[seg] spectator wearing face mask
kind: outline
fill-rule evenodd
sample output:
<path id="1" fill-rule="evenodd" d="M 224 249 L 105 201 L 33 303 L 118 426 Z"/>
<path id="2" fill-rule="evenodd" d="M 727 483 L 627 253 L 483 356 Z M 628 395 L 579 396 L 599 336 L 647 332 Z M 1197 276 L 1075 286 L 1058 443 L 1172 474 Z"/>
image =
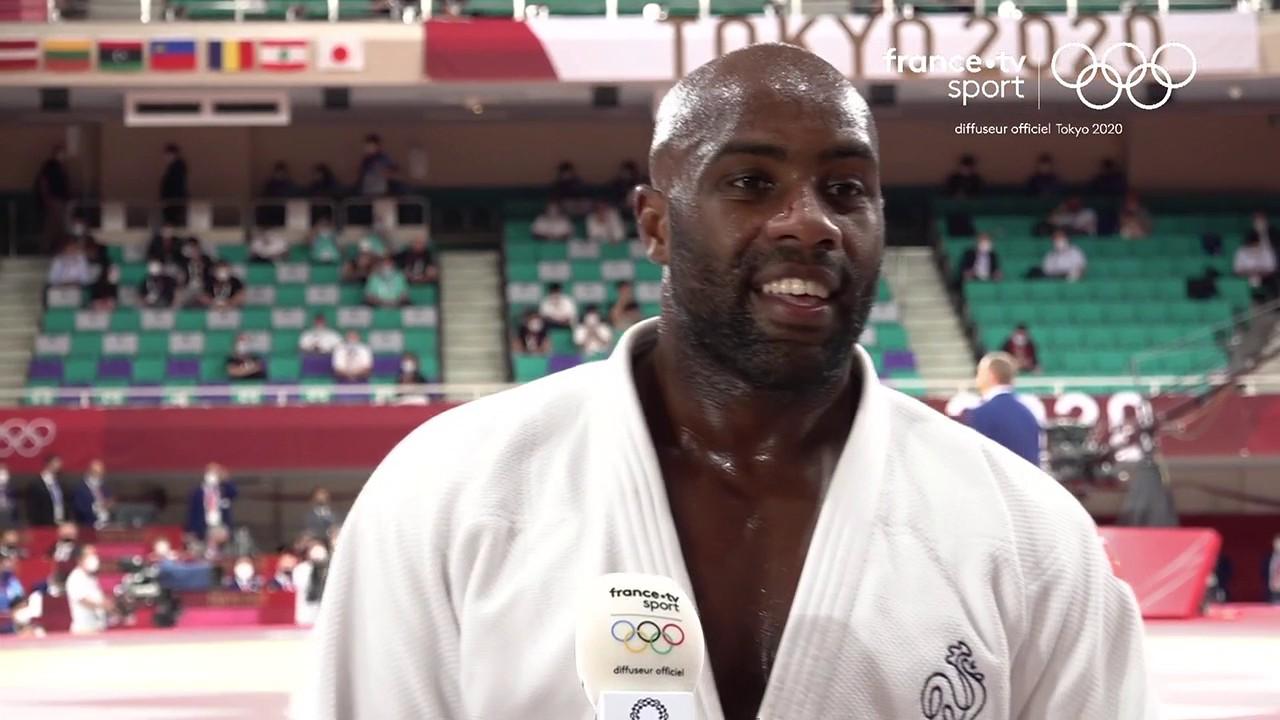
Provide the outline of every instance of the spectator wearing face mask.
<path id="1" fill-rule="evenodd" d="M 72 502 L 73 517 L 76 524 L 85 527 L 102 528 L 111 521 L 114 501 L 105 485 L 105 468 L 102 460 L 96 459 L 90 462 L 82 481 L 73 491 Z"/>
<path id="2" fill-rule="evenodd" d="M 512 339 L 512 351 L 517 354 L 540 355 L 550 355 L 551 347 L 549 334 L 544 321 L 536 310 L 530 309 L 525 312 L 520 325 Z"/>
<path id="3" fill-rule="evenodd" d="M 402 355 L 399 373 L 397 377 L 397 383 L 403 385 L 410 385 L 423 384 L 428 381 L 422 374 L 419 359 L 413 352 L 406 352 Z"/>
<path id="4" fill-rule="evenodd" d="M 1000 268 L 999 256 L 994 249 L 990 235 L 986 233 L 979 233 L 974 247 L 966 250 L 961 259 L 961 277 L 963 281 L 996 281 L 1001 279 L 1002 275 Z"/>
<path id="5" fill-rule="evenodd" d="M 162 537 L 156 539 L 153 544 L 152 550 L 147 559 L 151 564 L 161 565 L 178 562 L 182 559 L 179 554 L 172 546 L 168 539 Z"/>
<path id="6" fill-rule="evenodd" d="M 227 356 L 225 368 L 228 376 L 231 380 L 257 380 L 266 379 L 266 364 L 262 357 L 250 351 L 248 337 L 242 333 L 237 336 L 231 355 Z"/>
<path id="7" fill-rule="evenodd" d="M 1060 230 L 1054 232 L 1052 249 L 1045 255 L 1040 268 L 1034 268 L 1028 273 L 1028 277 L 1035 278 L 1047 278 L 1064 279 L 1070 282 L 1078 281 L 1085 273 L 1087 266 L 1087 259 L 1083 252 L 1078 247 L 1071 243 L 1066 233 Z"/>
<path id="8" fill-rule="evenodd" d="M 6 464 L 0 463 L 0 531 L 5 531 L 9 528 L 17 527 L 18 522 L 18 497 L 11 483 L 11 476 Z"/>
<path id="9" fill-rule="evenodd" d="M 56 540 L 47 552 L 47 556 L 53 563 L 53 570 L 50 576 L 50 584 L 53 588 L 55 593 L 61 591 L 67 577 L 74 567 L 77 560 L 80 544 L 78 528 L 73 522 L 62 522 L 57 527 Z"/>
<path id="10" fill-rule="evenodd" d="M 355 255 L 345 266 L 343 270 L 343 280 L 352 283 L 365 283 L 378 268 L 380 263 L 387 253 L 387 243 L 380 231 L 375 229 L 370 232 L 357 243 L 355 250 Z"/>
<path id="11" fill-rule="evenodd" d="M 314 625 L 319 612 L 320 604 L 328 574 L 330 553 L 329 544 L 325 541 L 313 541 L 309 546 L 305 560 L 295 568 L 293 578 L 297 598 L 295 608 L 295 621 L 299 625 L 308 627 Z"/>
<path id="12" fill-rule="evenodd" d="M 619 243 L 626 239 L 626 231 L 620 214 L 615 207 L 604 201 L 597 201 L 586 219 L 586 232 L 588 240 L 599 242 Z"/>
<path id="13" fill-rule="evenodd" d="M 182 259 L 181 251 L 186 239 L 179 237 L 173 223 L 164 223 L 159 230 L 152 237 L 148 245 L 146 256 L 147 261 L 158 261 L 163 265 L 176 265 L 181 263 Z"/>
<path id="14" fill-rule="evenodd" d="M 312 227 L 307 241 L 311 262 L 317 264 L 335 264 L 341 261 L 341 253 L 337 242 L 338 236 L 331 219 L 328 215 L 321 215 Z"/>
<path id="15" fill-rule="evenodd" d="M 175 279 L 179 287 L 177 301 L 179 305 L 186 306 L 198 305 L 206 287 L 212 282 L 213 260 L 204 252 L 197 238 L 191 237 L 182 242 L 181 259 L 176 268 Z"/>
<path id="16" fill-rule="evenodd" d="M 536 217 L 531 227 L 531 233 L 536 239 L 548 241 L 566 241 L 572 237 L 574 232 L 573 223 L 558 201 L 550 201 L 543 213 Z"/>
<path id="17" fill-rule="evenodd" d="M 94 634 L 103 632 L 107 629 L 109 614 L 112 608 L 112 601 L 104 594 L 97 577 L 100 567 L 100 560 L 93 545 L 86 544 L 80 548 L 76 565 L 66 578 L 65 591 L 71 614 L 71 624 L 70 631 L 74 634 Z"/>
<path id="18" fill-rule="evenodd" d="M 334 349 L 332 357 L 332 365 L 335 377 L 339 382 L 360 383 L 367 381 L 373 369 L 373 353 L 369 346 L 362 342 L 359 333 L 354 330 L 349 330 L 343 343 Z"/>
<path id="19" fill-rule="evenodd" d="M 263 580 L 258 574 L 253 559 L 247 556 L 241 556 L 236 559 L 231 576 L 226 581 L 226 589 L 238 592 L 260 592 L 263 588 Z"/>
<path id="20" fill-rule="evenodd" d="M 395 259 L 397 265 L 403 272 L 409 283 L 416 285 L 436 282 L 438 273 L 431 252 L 428 246 L 428 239 L 425 232 L 416 236 L 409 247 L 397 254 Z"/>
<path id="21" fill-rule="evenodd" d="M 216 265 L 212 276 L 201 299 L 201 304 L 212 309 L 224 309 L 237 308 L 243 305 L 245 301 L 245 287 L 243 282 L 232 273 L 230 265 L 224 261 L 220 261 Z"/>
<path id="22" fill-rule="evenodd" d="M 407 280 L 405 276 L 395 265 L 391 258 L 385 257 L 380 260 L 375 273 L 371 274 L 366 282 L 364 291 L 366 304 L 375 307 L 398 307 L 407 305 L 409 301 Z"/>
<path id="23" fill-rule="evenodd" d="M 294 592 L 295 588 L 293 580 L 293 574 L 298 564 L 296 556 L 291 552 L 284 552 L 279 555 L 273 577 L 267 582 L 266 589 L 273 591 Z"/>
<path id="24" fill-rule="evenodd" d="M 1263 243 L 1270 245 L 1275 250 L 1280 250 L 1280 232 L 1271 228 L 1266 213 L 1260 210 L 1254 212 L 1251 219 L 1251 226 L 1249 231 L 1246 236 L 1246 241 L 1256 237 Z"/>
<path id="25" fill-rule="evenodd" d="M 1141 203 L 1136 193 L 1131 192 L 1126 195 L 1125 200 L 1120 212 L 1119 223 L 1119 233 L 1122 238 L 1129 239 L 1144 239 L 1150 234 L 1152 227 L 1152 220 L 1149 212 Z"/>
<path id="26" fill-rule="evenodd" d="M 147 265 L 147 274 L 141 282 L 138 290 L 140 303 L 144 306 L 150 308 L 169 308 L 173 306 L 176 293 L 176 284 L 173 277 L 164 272 L 162 262 L 155 260 L 150 260 Z"/>
<path id="27" fill-rule="evenodd" d="M 327 539 L 332 529 L 341 524 L 339 518 L 331 507 L 329 491 L 323 487 L 316 487 L 312 493 L 311 506 L 307 514 L 305 525 L 305 531 L 308 536 L 314 539 L 321 540 Z"/>
<path id="28" fill-rule="evenodd" d="M 1025 324 L 1018 324 L 1001 349 L 1013 357 L 1017 363 L 1017 372 L 1038 372 L 1039 368 L 1037 349 Z"/>
<path id="29" fill-rule="evenodd" d="M 1068 198 L 1050 213 L 1047 222 L 1051 229 L 1075 235 L 1097 235 L 1097 214 L 1093 209 L 1086 207 L 1079 196 L 1073 196 Z"/>
<path id="30" fill-rule="evenodd" d="M 304 353 L 312 354 L 331 355 L 342 342 L 342 335 L 327 324 L 327 319 L 323 313 L 317 313 L 313 320 L 313 325 L 301 334 L 299 340 L 299 349 Z"/>
<path id="31" fill-rule="evenodd" d="M 591 305 L 584 310 L 582 321 L 574 330 L 574 342 L 582 356 L 588 357 L 607 352 L 612 345 L 613 337 L 613 330 L 601 317 L 597 306 Z"/>
<path id="32" fill-rule="evenodd" d="M 548 293 L 543 299 L 539 307 L 539 313 L 549 328 L 571 328 L 576 322 L 578 315 L 578 309 L 574 300 L 564 293 L 560 283 L 551 283 L 548 287 Z"/>
<path id="33" fill-rule="evenodd" d="M 197 542 L 211 544 L 213 530 L 222 530 L 225 536 L 233 525 L 233 503 L 237 495 L 237 487 L 226 479 L 226 469 L 217 463 L 208 463 L 201 486 L 193 490 L 189 498 L 187 517 L 184 528 L 188 535 Z"/>
<path id="34" fill-rule="evenodd" d="M 53 260 L 48 273 L 48 284 L 54 287 L 73 286 L 77 287 L 87 285 L 91 280 L 90 267 L 80 242 L 72 241 L 66 243 Z"/>
<path id="35" fill-rule="evenodd" d="M 27 552 L 21 541 L 19 533 L 16 527 L 10 527 L 0 532 L 0 557 L 6 557 L 27 558 Z"/>
<path id="36" fill-rule="evenodd" d="M 258 227 L 253 232 L 249 243 L 250 261 L 257 263 L 275 263 L 285 258 L 290 249 L 288 241 L 281 229 L 275 228 Z"/>

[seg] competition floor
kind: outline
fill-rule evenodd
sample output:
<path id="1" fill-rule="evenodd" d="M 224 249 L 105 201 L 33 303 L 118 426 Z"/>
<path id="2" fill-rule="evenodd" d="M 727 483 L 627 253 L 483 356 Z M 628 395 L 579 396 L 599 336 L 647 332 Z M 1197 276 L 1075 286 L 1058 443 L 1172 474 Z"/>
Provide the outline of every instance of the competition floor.
<path id="1" fill-rule="evenodd" d="M 0 717 L 4 720 L 276 720 L 284 717 L 288 692 L 299 680 L 305 646 L 303 630 L 253 629 L 166 630 L 133 631 L 89 639 L 64 636 L 33 640 L 0 639 Z M 1241 605 L 1218 609 L 1207 618 L 1191 621 L 1148 623 L 1148 651 L 1155 683 L 1168 720 L 1280 720 L 1280 608 Z"/>

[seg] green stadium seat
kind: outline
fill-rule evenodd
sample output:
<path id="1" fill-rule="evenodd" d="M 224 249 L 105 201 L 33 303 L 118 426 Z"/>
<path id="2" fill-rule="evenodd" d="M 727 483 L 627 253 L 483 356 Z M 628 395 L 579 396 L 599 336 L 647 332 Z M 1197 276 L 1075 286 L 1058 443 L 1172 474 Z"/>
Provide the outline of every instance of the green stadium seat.
<path id="1" fill-rule="evenodd" d="M 134 383 L 143 384 L 158 384 L 164 382 L 166 370 L 166 360 L 162 357 L 141 357 L 134 360 L 132 364 L 132 379 Z"/>
<path id="2" fill-rule="evenodd" d="M 1136 321 L 1136 308 L 1131 304 L 1123 302 L 1112 302 L 1107 304 L 1107 312 L 1105 320 L 1110 323 L 1123 324 L 1128 324 Z"/>
<path id="3" fill-rule="evenodd" d="M 625 243 L 606 243 L 601 248 L 601 259 L 606 261 L 609 260 L 622 260 L 631 259 L 631 250 L 629 245 Z"/>
<path id="4" fill-rule="evenodd" d="M 274 330 L 271 335 L 271 346 L 273 355 L 281 353 L 293 353 L 297 352 L 300 332 L 295 330 Z"/>
<path id="5" fill-rule="evenodd" d="M 1062 367 L 1063 371 L 1070 375 L 1079 376 L 1086 376 L 1094 373 L 1096 369 L 1093 354 L 1086 352 L 1067 352 L 1062 354 Z"/>
<path id="6" fill-rule="evenodd" d="M 198 309 L 180 309 L 175 314 L 174 325 L 174 329 L 180 331 L 200 331 L 205 329 L 206 317 L 206 311 Z"/>
<path id="7" fill-rule="evenodd" d="M 226 355 L 217 355 L 207 354 L 201 358 L 200 369 L 200 378 L 202 382 L 224 382 L 228 381 L 225 365 L 226 361 Z"/>
<path id="8" fill-rule="evenodd" d="M 638 282 L 658 282 L 662 280 L 663 267 L 646 260 L 644 261 L 637 261 L 635 265 L 635 280 Z"/>
<path id="9" fill-rule="evenodd" d="M 45 333 L 54 333 L 73 332 L 75 329 L 75 311 L 71 309 L 50 309 L 45 312 L 43 323 Z"/>
<path id="10" fill-rule="evenodd" d="M 205 333 L 204 350 L 205 355 L 216 356 L 222 361 L 231 353 L 235 343 L 236 331 L 212 331 Z"/>
<path id="11" fill-rule="evenodd" d="M 361 305 L 364 300 L 364 290 L 362 286 L 356 285 L 342 285 L 339 290 L 339 304 L 346 306 Z"/>
<path id="12" fill-rule="evenodd" d="M 971 305 L 969 309 L 971 317 L 980 326 L 1004 323 L 1006 320 L 1006 309 L 1003 305 L 993 304 L 991 305 Z"/>
<path id="13" fill-rule="evenodd" d="M 418 306 L 429 306 L 437 304 L 438 296 L 438 287 L 434 284 L 426 284 L 424 285 L 412 285 L 409 289 L 409 297 L 411 304 Z"/>
<path id="14" fill-rule="evenodd" d="M 289 284 L 287 285 L 277 285 L 275 289 L 275 305 L 279 307 L 297 307 L 306 305 L 306 285 L 298 284 Z"/>
<path id="15" fill-rule="evenodd" d="M 246 307 L 241 309 L 240 314 L 240 328 L 243 330 L 268 330 L 272 329 L 271 320 L 270 308 L 264 307 Z"/>
<path id="16" fill-rule="evenodd" d="M 507 262 L 536 262 L 539 258 L 539 245 L 532 243 L 512 243 L 508 242 L 504 249 L 504 255 Z"/>
<path id="17" fill-rule="evenodd" d="M 1000 299 L 999 287 L 997 284 L 984 282 L 967 282 L 964 286 L 964 293 L 968 302 L 973 303 L 996 302 Z"/>
<path id="18" fill-rule="evenodd" d="M 397 329 L 401 328 L 401 312 L 399 308 L 375 308 L 373 311 L 373 317 L 371 328 L 376 330 Z"/>
<path id="19" fill-rule="evenodd" d="M 145 357 L 162 357 L 168 353 L 168 347 L 169 337 L 168 333 L 161 331 L 151 331 L 139 333 L 138 348 L 138 355 Z"/>
<path id="20" fill-rule="evenodd" d="M 553 354 L 562 355 L 577 353 L 577 348 L 573 340 L 572 331 L 567 329 L 559 328 L 554 328 L 549 332 Z"/>
<path id="21" fill-rule="evenodd" d="M 146 278 L 146 263 L 134 262 L 132 263 L 122 263 L 118 266 L 120 271 L 119 278 L 119 285 L 122 287 L 137 287 Z"/>
<path id="22" fill-rule="evenodd" d="M 96 358 L 102 354 L 102 334 L 95 332 L 79 332 L 71 335 L 70 350 L 70 356 L 81 358 Z"/>
<path id="23" fill-rule="evenodd" d="M 271 382 L 280 383 L 295 383 L 301 375 L 301 360 L 297 354 L 280 354 L 276 351 L 268 359 L 268 377 Z"/>
<path id="24" fill-rule="evenodd" d="M 892 350 L 907 349 L 909 345 L 906 330 L 899 324 L 881 324 L 877 323 L 875 327 L 876 340 L 875 347 L 879 350 Z"/>
<path id="25" fill-rule="evenodd" d="M 314 284 L 331 284 L 340 282 L 340 269 L 338 265 L 318 264 L 312 264 L 310 268 L 310 274 L 309 283 Z"/>
<path id="26" fill-rule="evenodd" d="M 548 357 L 540 356 L 517 354 L 512 357 L 514 380 L 518 382 L 525 382 L 538 379 L 546 375 L 548 370 Z"/>
<path id="27" fill-rule="evenodd" d="M 64 384 L 83 384 L 92 383 L 97 380 L 97 358 L 75 357 L 64 362 L 63 377 Z"/>
<path id="28" fill-rule="evenodd" d="M 520 262 L 514 262 L 507 265 L 506 276 L 507 282 L 540 282 L 538 271 L 538 267 L 536 263 Z"/>
<path id="29" fill-rule="evenodd" d="M 139 312 L 136 308 L 124 307 L 116 309 L 112 312 L 109 329 L 116 332 L 131 331 L 138 331 L 141 325 Z"/>
<path id="30" fill-rule="evenodd" d="M 433 329 L 414 329 L 403 331 L 404 347 L 405 351 L 414 352 L 422 359 L 438 355 L 439 349 L 439 339 L 438 332 Z"/>
<path id="31" fill-rule="evenodd" d="M 546 242 L 536 244 L 536 250 L 537 260 L 542 261 L 563 261 L 568 260 L 569 256 L 567 244 L 560 242 Z"/>
<path id="32" fill-rule="evenodd" d="M 1094 303 L 1081 303 L 1071 308 L 1071 315 L 1074 322 L 1085 324 L 1095 324 L 1103 322 L 1105 315 L 1105 306 Z"/>
<path id="33" fill-rule="evenodd" d="M 571 279 L 576 282 L 597 282 L 602 280 L 600 262 L 593 260 L 576 260 L 571 262 Z"/>
<path id="34" fill-rule="evenodd" d="M 274 285 L 276 281 L 276 268 L 274 264 L 266 263 L 252 263 L 247 266 L 246 273 L 245 282 L 252 286 L 259 286 Z"/>
<path id="35" fill-rule="evenodd" d="M 1113 348 L 1118 344 L 1117 335 L 1112 328 L 1105 326 L 1091 326 L 1084 329 L 1084 337 L 1085 347 L 1100 350 L 1105 350 Z"/>
<path id="36" fill-rule="evenodd" d="M 246 245 L 230 244 L 221 244 L 214 247 L 214 254 L 217 259 L 225 261 L 231 264 L 245 263 L 248 259 L 248 249 Z"/>

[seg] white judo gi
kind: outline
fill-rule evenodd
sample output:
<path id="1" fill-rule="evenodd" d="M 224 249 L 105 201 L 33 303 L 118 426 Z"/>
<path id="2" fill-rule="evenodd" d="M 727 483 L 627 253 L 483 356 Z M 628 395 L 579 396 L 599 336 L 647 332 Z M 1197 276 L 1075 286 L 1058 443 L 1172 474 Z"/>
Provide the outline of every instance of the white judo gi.
<path id="1" fill-rule="evenodd" d="M 313 683 L 295 697 L 295 716 L 309 720 L 408 720 L 413 719 L 544 720 L 589 719 L 593 713 L 576 676 L 574 660 L 575 600 L 581 582 L 612 571 L 663 574 L 690 588 L 661 473 L 633 383 L 632 356 L 637 346 L 655 341 L 656 321 L 633 326 L 607 361 L 589 364 L 447 411 L 415 430 L 387 456 L 360 495 L 338 541 L 317 626 Z M 942 720 L 1137 720 L 1156 716 L 1147 683 L 1141 618 L 1129 587 L 1114 577 L 1086 511 L 1058 483 L 990 440 L 878 382 L 869 356 L 858 350 L 865 378 L 856 418 L 824 500 L 759 715 L 767 720 L 937 719 Z M 723 718 L 709 661 L 696 691 L 701 718 Z"/>

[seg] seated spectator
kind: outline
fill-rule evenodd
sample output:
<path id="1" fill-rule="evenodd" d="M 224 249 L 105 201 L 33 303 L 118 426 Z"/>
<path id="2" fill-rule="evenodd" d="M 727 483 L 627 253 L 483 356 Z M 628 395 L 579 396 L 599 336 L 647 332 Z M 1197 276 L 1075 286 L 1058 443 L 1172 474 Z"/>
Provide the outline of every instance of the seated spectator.
<path id="1" fill-rule="evenodd" d="M 17 574 L 17 557 L 0 555 L 0 635 L 21 632 L 30 618 L 23 613 L 27 598 L 26 592 Z"/>
<path id="2" fill-rule="evenodd" d="M 266 589 L 271 591 L 294 592 L 293 573 L 297 565 L 297 557 L 291 552 L 286 551 L 280 554 L 277 560 L 274 576 L 266 583 Z"/>
<path id="3" fill-rule="evenodd" d="M 1073 196 L 1068 198 L 1050 213 L 1046 221 L 1051 229 L 1064 231 L 1071 234 L 1095 235 L 1097 228 L 1097 216 L 1095 211 L 1085 206 L 1079 196 Z"/>
<path id="4" fill-rule="evenodd" d="M 983 232 L 978 234 L 975 246 L 966 250 L 962 256 L 960 269 L 963 281 L 997 281 L 1002 279 L 999 256 L 993 247 L 991 236 L 987 233 Z"/>
<path id="5" fill-rule="evenodd" d="M 301 334 L 299 340 L 299 349 L 304 353 L 330 355 L 342 342 L 342 338 L 338 331 L 327 325 L 327 319 L 323 313 L 317 313 L 314 318 L 313 325 Z"/>
<path id="6" fill-rule="evenodd" d="M 24 559 L 29 555 L 21 541 L 19 533 L 16 527 L 9 526 L 0 535 L 0 557 L 11 557 Z M 16 512 L 9 516 L 11 525 L 16 523 Z M 10 502 L 16 502 L 12 493 L 9 493 Z M 16 510 L 16 504 L 12 508 Z"/>
<path id="7" fill-rule="evenodd" d="M 89 287 L 89 308 L 96 311 L 113 311 L 118 303 L 119 291 L 118 285 L 120 272 L 118 267 L 112 265 L 104 272 L 99 274 L 97 278 Z"/>
<path id="8" fill-rule="evenodd" d="M 95 459 L 90 462 L 82 482 L 73 489 L 71 506 L 73 518 L 77 525 L 99 529 L 111 522 L 114 499 L 105 485 L 105 470 L 103 462 L 99 459 Z"/>
<path id="9" fill-rule="evenodd" d="M 586 233 L 588 239 L 597 242 L 610 242 L 615 243 L 625 241 L 627 233 L 620 214 L 616 208 L 604 201 L 597 201 L 586 220 Z"/>
<path id="10" fill-rule="evenodd" d="M 364 290 L 366 304 L 375 307 L 397 307 L 409 304 L 408 289 L 408 283 L 404 274 L 395 265 L 390 257 L 384 257 L 380 262 L 376 272 L 369 275 Z"/>
<path id="11" fill-rule="evenodd" d="M 373 366 L 373 354 L 369 346 L 363 343 L 358 332 L 354 330 L 348 330 L 344 342 L 334 349 L 332 356 L 332 365 L 334 373 L 336 379 L 342 382 L 359 383 L 365 382 L 370 376 Z"/>
<path id="12" fill-rule="evenodd" d="M 264 184 L 262 191 L 262 198 L 287 198 L 297 196 L 299 187 L 292 180 L 286 162 L 276 162 L 273 167 L 271 174 Z"/>
<path id="13" fill-rule="evenodd" d="M 578 313 L 575 301 L 564 293 L 561 283 L 551 283 L 548 287 L 548 292 L 540 304 L 539 313 L 549 328 L 571 328 L 576 322 Z"/>
<path id="14" fill-rule="evenodd" d="M 1235 274 L 1248 282 L 1253 300 L 1259 303 L 1265 303 L 1280 295 L 1280 278 L 1277 274 L 1277 264 L 1275 251 L 1271 244 L 1262 240 L 1262 235 L 1255 229 L 1248 234 L 1244 243 L 1236 250 L 1233 266 Z"/>
<path id="15" fill-rule="evenodd" d="M 558 201 L 550 201 L 543 213 L 534 220 L 530 230 L 534 237 L 540 240 L 553 241 L 567 241 L 574 235 L 574 225 Z"/>
<path id="16" fill-rule="evenodd" d="M 243 282 L 232 273 L 230 265 L 224 261 L 219 261 L 215 266 L 210 281 L 206 284 L 204 293 L 200 301 L 202 305 L 214 309 L 238 308 L 245 303 L 245 287 Z"/>
<path id="17" fill-rule="evenodd" d="M 70 522 L 62 522 L 57 525 L 57 533 L 55 542 L 50 548 L 47 555 L 54 565 L 49 584 L 60 590 L 78 561 L 80 544 L 77 525 Z"/>
<path id="18" fill-rule="evenodd" d="M 428 380 L 422 375 L 420 363 L 417 355 L 411 352 L 405 352 L 402 356 L 399 374 L 397 377 L 397 384 L 407 385 L 424 384 Z"/>
<path id="19" fill-rule="evenodd" d="M 52 262 L 48 274 L 48 283 L 52 286 L 85 286 L 91 282 L 91 276 L 90 267 L 81 244 L 73 240 L 65 243 Z"/>
<path id="20" fill-rule="evenodd" d="M 1146 208 L 1141 205 L 1136 193 L 1131 192 L 1126 195 L 1125 200 L 1120 212 L 1119 225 L 1119 234 L 1126 239 L 1139 239 L 1146 238 L 1151 232 L 1152 223 L 1150 215 Z"/>
<path id="21" fill-rule="evenodd" d="M 173 277 L 165 273 L 162 263 L 157 260 L 150 260 L 147 265 L 147 274 L 139 286 L 139 302 L 146 308 L 169 308 L 173 306 L 176 290 L 176 284 Z"/>
<path id="22" fill-rule="evenodd" d="M 175 278 L 178 288 L 177 303 L 182 306 L 198 306 L 207 285 L 212 281 L 213 261 L 205 252 L 196 238 L 188 237 L 182 247 L 182 261 L 176 268 Z"/>
<path id="23" fill-rule="evenodd" d="M 972 197 L 981 193 L 983 188 L 983 180 L 976 169 L 976 161 L 973 155 L 965 154 L 960 158 L 956 170 L 946 179 L 946 191 L 949 196 L 956 197 Z"/>
<path id="24" fill-rule="evenodd" d="M 330 552 L 328 543 L 323 541 L 312 541 L 306 552 L 306 560 L 297 565 L 292 576 L 297 595 L 295 610 L 295 620 L 298 625 L 309 626 L 314 624 L 318 614 L 327 577 Z"/>
<path id="25" fill-rule="evenodd" d="M 549 355 L 551 351 L 550 339 L 545 322 L 535 309 L 529 309 L 524 313 L 521 323 L 512 340 L 512 351 L 517 354 L 540 355 Z"/>
<path id="26" fill-rule="evenodd" d="M 247 337 L 242 332 L 237 337 L 231 353 L 227 358 L 225 366 L 228 377 L 232 380 L 255 380 L 266 379 L 266 364 L 263 358 L 250 350 Z"/>
<path id="27" fill-rule="evenodd" d="M 404 249 L 396 255 L 396 264 L 403 272 L 408 282 L 415 285 L 435 282 L 437 278 L 437 269 L 433 261 L 433 256 L 429 248 L 427 234 L 423 233 L 415 236 L 409 247 Z"/>
<path id="28" fill-rule="evenodd" d="M 1265 212 L 1260 210 L 1254 212 L 1252 217 L 1250 230 L 1245 239 L 1256 236 L 1264 243 L 1270 245 L 1274 250 L 1280 247 L 1280 232 L 1273 230 L 1269 227 L 1268 218 Z"/>
<path id="29" fill-rule="evenodd" d="M 1090 181 L 1089 186 L 1090 191 L 1097 194 L 1119 196 L 1124 194 L 1127 190 L 1127 179 L 1124 173 L 1113 159 L 1107 158 L 1102 161 L 1101 168 L 1098 174 Z"/>
<path id="30" fill-rule="evenodd" d="M 100 567 L 100 560 L 93 545 L 87 544 L 80 547 L 75 568 L 68 574 L 65 584 L 65 592 L 70 609 L 71 619 L 70 630 L 72 634 L 94 634 L 103 632 L 107 629 L 109 616 L 114 604 L 103 592 L 97 577 Z"/>
<path id="31" fill-rule="evenodd" d="M 312 178 L 306 189 L 307 196 L 314 198 L 335 198 L 342 194 L 342 189 L 333 171 L 327 164 L 320 163 L 313 166 L 312 173 Z"/>
<path id="32" fill-rule="evenodd" d="M 1031 338 L 1025 324 L 1018 324 L 1013 332 L 1002 347 L 1002 351 L 1012 356 L 1017 362 L 1019 372 L 1039 372 L 1038 356 L 1035 343 Z"/>
<path id="33" fill-rule="evenodd" d="M 313 263 L 326 264 L 336 264 L 342 259 L 338 244 L 338 236 L 331 219 L 326 215 L 317 219 L 311 230 L 307 241 L 309 248 L 310 259 Z"/>
<path id="34" fill-rule="evenodd" d="M 181 249 L 183 240 L 177 236 L 175 226 L 170 222 L 165 222 L 157 233 L 153 234 L 152 238 L 149 243 L 146 256 L 148 261 L 158 261 L 165 265 L 181 263 Z"/>
<path id="35" fill-rule="evenodd" d="M 285 258 L 290 250 L 289 242 L 282 229 L 258 227 L 253 232 L 249 247 L 251 261 L 259 263 L 275 263 Z"/>
<path id="36" fill-rule="evenodd" d="M 1027 189 L 1030 194 L 1038 196 L 1054 195 L 1060 192 L 1062 187 L 1055 170 L 1052 156 L 1048 154 L 1042 154 L 1038 157 L 1034 171 L 1027 182 Z"/>
<path id="37" fill-rule="evenodd" d="M 616 205 L 627 209 L 631 206 L 635 189 L 638 185 L 645 184 L 647 180 L 640 171 L 637 164 L 630 159 L 622 162 L 616 175 L 610 183 L 610 200 Z"/>
<path id="38" fill-rule="evenodd" d="M 355 256 L 348 261 L 343 273 L 345 282 L 356 283 L 365 283 L 387 253 L 387 243 L 379 230 L 371 229 L 369 233 L 359 241 L 355 248 Z"/>
<path id="39" fill-rule="evenodd" d="M 602 319 L 597 306 L 589 305 L 584 310 L 581 323 L 574 329 L 574 342 L 582 356 L 587 357 L 608 351 L 612 344 L 613 338 L 613 329 Z"/>
<path id="40" fill-rule="evenodd" d="M 330 494 L 326 487 L 316 487 L 313 491 L 311 498 L 311 506 L 307 514 L 305 522 L 305 532 L 307 536 L 313 539 L 322 541 L 327 539 L 333 530 L 341 524 L 340 517 L 332 510 Z"/>
<path id="41" fill-rule="evenodd" d="M 78 210 L 74 215 L 70 232 L 72 240 L 80 242 L 83 253 L 90 267 L 90 273 L 91 281 L 98 278 L 108 270 L 113 264 L 107 249 L 89 230 L 87 224 Z"/>
<path id="42" fill-rule="evenodd" d="M 1069 238 L 1065 232 L 1060 230 L 1053 233 L 1053 248 L 1045 255 L 1040 268 L 1034 268 L 1028 273 L 1028 277 L 1035 278 L 1048 278 L 1065 279 L 1073 282 L 1079 280 L 1083 275 L 1087 266 L 1087 261 L 1085 255 L 1078 247 L 1071 243 Z"/>
<path id="43" fill-rule="evenodd" d="M 566 212 L 576 216 L 584 214 L 590 209 L 590 200 L 585 184 L 579 176 L 574 165 L 569 162 L 562 162 L 557 166 L 555 178 L 552 183 L 551 190 L 552 197 L 562 203 Z"/>
<path id="44" fill-rule="evenodd" d="M 617 285 L 617 297 L 609 312 L 609 320 L 611 325 L 620 333 L 642 319 L 642 315 L 639 305 L 635 299 L 631 281 L 620 281 Z"/>
<path id="45" fill-rule="evenodd" d="M 231 576 L 225 582 L 225 589 L 237 592 L 259 592 L 263 590 L 263 583 L 258 574 L 252 558 L 247 556 L 241 556 L 236 559 Z"/>
<path id="46" fill-rule="evenodd" d="M 192 544 L 205 546 L 205 557 L 214 557 L 218 555 L 220 546 L 225 543 L 229 535 L 229 528 L 233 527 L 233 504 L 238 494 L 237 487 L 227 477 L 227 469 L 217 463 L 208 463 L 201 486 L 194 489 L 189 496 L 186 521 L 183 528 Z"/>

